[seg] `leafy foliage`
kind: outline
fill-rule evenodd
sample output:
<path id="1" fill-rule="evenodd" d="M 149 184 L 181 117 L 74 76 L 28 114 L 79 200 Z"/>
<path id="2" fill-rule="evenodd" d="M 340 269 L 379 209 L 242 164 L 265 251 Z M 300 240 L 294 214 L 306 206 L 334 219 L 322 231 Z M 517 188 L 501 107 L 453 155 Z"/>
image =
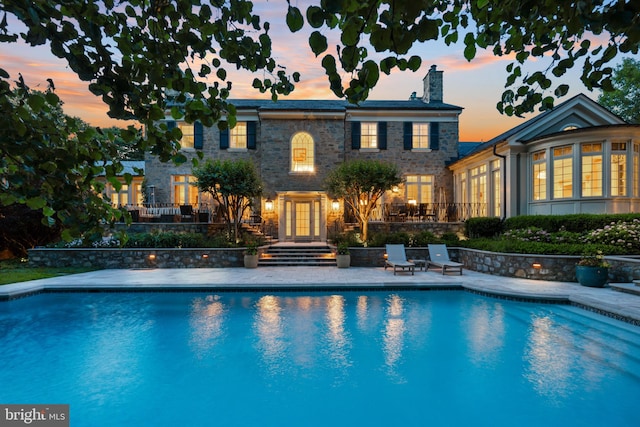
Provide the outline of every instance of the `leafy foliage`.
<path id="1" fill-rule="evenodd" d="M 490 238 L 499 235 L 503 229 L 503 221 L 497 217 L 477 217 L 473 218 L 469 218 L 465 223 L 465 236 L 472 238 Z"/>
<path id="2" fill-rule="evenodd" d="M 640 124 L 640 60 L 635 60 L 631 58 L 625 58 L 619 66 L 615 68 L 612 79 L 612 83 L 614 90 L 610 92 L 603 92 L 598 98 L 599 103 L 622 118 L 629 123 Z"/>
<path id="3" fill-rule="evenodd" d="M 561 77 L 570 69 L 582 63 L 581 80 L 588 89 L 601 88 L 607 91 L 612 90 L 612 68 L 607 65 L 620 53 L 637 53 L 640 42 L 640 2 L 624 0 L 585 0 L 578 3 L 549 0 L 505 0 L 500 2 L 461 0 L 438 1 L 434 0 L 354 0 L 344 1 L 322 0 L 306 9 L 306 18 L 309 25 L 316 29 L 309 38 L 309 45 L 317 57 L 328 51 L 327 37 L 319 30 L 324 28 L 340 30 L 341 36 L 337 54 L 326 53 L 322 60 L 331 88 L 336 95 L 357 103 L 365 99 L 378 81 L 380 72 L 388 74 L 394 68 L 416 70 L 422 65 L 419 57 L 408 55 L 412 46 L 426 41 L 443 39 L 447 46 L 463 40 L 465 58 L 470 61 L 477 55 L 478 49 L 490 50 L 497 56 L 512 55 L 516 59 L 507 66 L 507 87 L 497 105 L 498 110 L 509 115 L 522 115 L 539 105 L 541 110 L 553 108 L 554 97 L 544 94 L 552 90 L 555 97 L 563 96 L 570 88 L 565 84 L 557 84 L 554 88 L 552 79 Z M 548 58 L 551 62 L 545 69 L 527 73 L 522 66 L 528 61 L 546 64 Z M 373 46 L 375 52 L 386 52 L 387 56 L 377 63 L 371 60 L 365 42 Z M 346 87 L 342 85 L 337 63 L 352 76 Z M 604 45 L 592 44 L 593 35 L 602 35 L 608 40 Z M 292 31 L 300 27 L 299 18 L 288 24 Z M 290 5 L 288 15 L 299 16 Z"/>
<path id="4" fill-rule="evenodd" d="M 50 87 L 46 93 L 31 90 L 23 84 L 11 92 L 8 82 L 0 79 L 0 142 L 0 187 L 0 206 L 23 205 L 42 214 L 42 224 L 62 228 L 62 237 L 68 240 L 83 235 L 89 238 L 102 236 L 102 226 L 123 218 L 124 213 L 111 207 L 100 195 L 105 184 L 98 176 L 105 175 L 117 189 L 122 184 L 114 178 L 124 169 L 118 158 L 118 150 L 109 137 L 77 118 L 67 116 L 63 113 L 60 100 Z M 132 176 L 125 176 L 128 183 Z"/>
<path id="5" fill-rule="evenodd" d="M 27 257 L 27 250 L 37 246 L 42 246 L 59 239 L 61 230 L 58 226 L 50 227 L 42 223 L 43 217 L 41 211 L 33 210 L 22 204 L 15 204 L 8 206 L 0 206 L 0 251 L 7 248 L 14 256 L 21 257 Z"/>
<path id="6" fill-rule="evenodd" d="M 242 160 L 219 160 L 212 161 L 208 159 L 204 164 L 193 169 L 193 174 L 197 180 L 197 185 L 200 191 L 211 194 L 215 201 L 222 207 L 221 211 L 224 221 L 228 224 L 230 233 L 232 230 L 236 243 L 240 238 L 240 223 L 243 216 L 253 203 L 253 199 L 261 196 L 263 186 L 255 167 L 250 161 Z"/>
<path id="7" fill-rule="evenodd" d="M 504 223 L 504 230 L 525 229 L 531 227 L 536 227 L 551 232 L 557 232 L 563 230 L 569 232 L 574 232 L 581 233 L 587 230 L 593 230 L 607 226 L 613 222 L 624 221 L 632 221 L 635 219 L 640 219 L 640 214 L 629 213 L 631 214 L 580 214 L 558 215 L 526 215 L 507 218 Z"/>
<path id="8" fill-rule="evenodd" d="M 353 160 L 342 163 L 328 174 L 324 183 L 327 190 L 332 197 L 343 198 L 345 203 L 350 207 L 359 222 L 362 234 L 362 241 L 366 242 L 368 235 L 368 221 L 383 194 L 403 181 L 396 165 L 372 160 Z"/>

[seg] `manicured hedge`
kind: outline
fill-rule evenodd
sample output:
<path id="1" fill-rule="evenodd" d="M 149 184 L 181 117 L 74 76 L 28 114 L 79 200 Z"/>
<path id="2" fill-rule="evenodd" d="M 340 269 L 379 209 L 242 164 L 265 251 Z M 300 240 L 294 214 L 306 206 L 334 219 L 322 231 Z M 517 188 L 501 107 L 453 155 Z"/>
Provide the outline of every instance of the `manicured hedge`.
<path id="1" fill-rule="evenodd" d="M 640 214 L 571 214 L 569 215 L 537 215 L 519 216 L 508 218 L 504 222 L 504 230 L 523 229 L 530 227 L 537 227 L 549 232 L 555 232 L 563 229 L 572 232 L 582 232 L 601 228 L 614 222 L 623 221 L 631 221 L 634 219 L 640 219 Z"/>

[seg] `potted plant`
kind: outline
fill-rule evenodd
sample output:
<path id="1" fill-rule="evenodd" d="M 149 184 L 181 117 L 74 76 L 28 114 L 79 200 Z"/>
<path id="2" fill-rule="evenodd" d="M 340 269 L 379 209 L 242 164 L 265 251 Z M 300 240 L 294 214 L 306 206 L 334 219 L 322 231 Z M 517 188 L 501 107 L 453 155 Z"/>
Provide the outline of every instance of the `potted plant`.
<path id="1" fill-rule="evenodd" d="M 596 253 L 588 252 L 584 253 L 576 266 L 576 277 L 579 283 L 584 286 L 595 287 L 603 287 L 608 279 L 609 267 L 611 266 L 606 261 L 602 252 L 598 250 Z"/>
<path id="2" fill-rule="evenodd" d="M 258 246 L 256 242 L 249 242 L 246 247 L 244 254 L 244 264 L 245 268 L 257 268 L 258 264 L 259 255 L 258 254 Z"/>
<path id="3" fill-rule="evenodd" d="M 337 245 L 336 260 L 338 268 L 348 268 L 350 265 L 350 254 L 347 242 L 342 242 Z"/>

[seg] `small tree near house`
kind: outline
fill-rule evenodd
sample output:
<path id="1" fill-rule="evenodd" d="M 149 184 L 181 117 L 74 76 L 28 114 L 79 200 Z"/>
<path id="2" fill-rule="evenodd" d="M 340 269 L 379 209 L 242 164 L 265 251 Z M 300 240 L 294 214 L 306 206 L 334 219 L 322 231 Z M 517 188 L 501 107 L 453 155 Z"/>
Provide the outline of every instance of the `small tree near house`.
<path id="1" fill-rule="evenodd" d="M 362 240 L 366 243 L 368 236 L 368 222 L 370 217 L 384 193 L 402 182 L 402 178 L 398 169 L 394 164 L 371 160 L 353 160 L 341 164 L 328 175 L 325 181 L 326 190 L 334 197 L 342 198 L 345 204 L 351 208 L 359 223 L 362 234 Z"/>
<path id="2" fill-rule="evenodd" d="M 223 219 L 227 225 L 229 234 L 233 236 L 236 243 L 240 242 L 240 228 L 241 220 L 245 213 L 250 207 L 254 199 L 261 196 L 263 188 L 261 180 L 253 163 L 245 160 L 225 161 L 217 160 L 213 161 L 209 159 L 202 165 L 193 169 L 193 174 L 197 180 L 196 184 L 200 191 L 209 193 L 220 206 Z"/>

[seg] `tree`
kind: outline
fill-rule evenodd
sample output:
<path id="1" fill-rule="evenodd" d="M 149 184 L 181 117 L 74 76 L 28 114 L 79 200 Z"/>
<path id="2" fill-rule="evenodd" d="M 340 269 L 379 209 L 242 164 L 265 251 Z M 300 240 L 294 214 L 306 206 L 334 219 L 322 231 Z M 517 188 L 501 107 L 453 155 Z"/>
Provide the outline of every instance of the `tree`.
<path id="1" fill-rule="evenodd" d="M 30 90 L 23 82 L 18 89 L 11 91 L 6 81 L 0 81 L 0 148 L 0 204 L 3 212 L 19 212 L 21 209 L 4 209 L 15 204 L 40 212 L 43 224 L 63 228 L 62 235 L 66 240 L 82 236 L 102 237 L 102 223 L 112 223 L 123 217 L 121 211 L 114 208 L 100 196 L 105 184 L 98 177 L 106 172 L 110 176 L 109 180 L 118 190 L 121 184 L 115 177 L 124 169 L 117 159 L 117 150 L 110 139 L 99 135 L 99 131 L 76 118 L 63 114 L 61 101 L 51 88 L 45 93 Z M 124 177 L 130 183 L 132 176 Z"/>
<path id="2" fill-rule="evenodd" d="M 376 84 L 381 72 L 388 74 L 394 68 L 416 70 L 421 66 L 421 58 L 409 55 L 410 48 L 415 44 L 442 38 L 449 46 L 463 39 L 465 59 L 472 60 L 479 49 L 491 49 L 496 56 L 511 55 L 516 59 L 507 66 L 507 87 L 497 105 L 499 110 L 509 115 L 530 112 L 539 104 L 543 110 L 553 107 L 554 98 L 566 94 L 569 88 L 565 83 L 553 87 L 553 96 L 544 94 L 552 88 L 552 78 L 558 78 L 582 61 L 582 81 L 588 89 L 601 88 L 610 92 L 612 69 L 607 64 L 620 53 L 638 53 L 640 38 L 640 2 L 633 0 L 584 0 L 577 3 L 552 0 L 503 0 L 497 3 L 486 0 L 349 0 L 345 1 L 321 0 L 319 5 L 308 6 L 305 14 L 307 23 L 317 30 L 309 36 L 309 44 L 316 57 L 328 51 L 327 29 L 338 29 L 341 35 L 336 55 L 327 52 L 322 60 L 331 88 L 336 95 L 354 102 L 363 101 Z M 290 29 L 295 32 L 302 28 L 305 19 L 299 8 L 289 5 L 287 20 Z M 525 72 L 522 65 L 533 60 L 542 64 L 543 69 L 530 73 Z M 370 60 L 367 43 L 377 52 L 388 52 L 388 56 L 378 61 Z M 346 88 L 342 84 L 339 68 L 353 74 Z M 606 37 L 605 46 L 592 42 L 599 37 Z"/>
<path id="3" fill-rule="evenodd" d="M 625 58 L 620 65 L 615 68 L 612 80 L 613 82 L 614 91 L 610 92 L 603 92 L 598 98 L 598 102 L 605 107 L 625 120 L 630 123 L 640 124 L 640 61 L 629 58 Z"/>
<path id="4" fill-rule="evenodd" d="M 363 241 L 367 243 L 368 235 L 368 222 L 370 217 L 384 193 L 402 182 L 402 179 L 396 165 L 372 160 L 351 160 L 343 163 L 329 173 L 325 181 L 326 190 L 332 197 L 343 198 L 345 204 L 351 208 L 360 225 Z"/>
<path id="5" fill-rule="evenodd" d="M 223 161 L 219 160 L 212 161 L 208 159 L 205 163 L 193 169 L 193 174 L 197 180 L 197 186 L 200 191 L 209 193 L 221 208 L 222 216 L 228 227 L 229 234 L 233 236 L 236 243 L 240 242 L 240 224 L 246 210 L 250 208 L 254 199 L 261 196 L 263 187 L 255 167 L 252 162 L 244 160 L 231 161 L 227 160 Z"/>

